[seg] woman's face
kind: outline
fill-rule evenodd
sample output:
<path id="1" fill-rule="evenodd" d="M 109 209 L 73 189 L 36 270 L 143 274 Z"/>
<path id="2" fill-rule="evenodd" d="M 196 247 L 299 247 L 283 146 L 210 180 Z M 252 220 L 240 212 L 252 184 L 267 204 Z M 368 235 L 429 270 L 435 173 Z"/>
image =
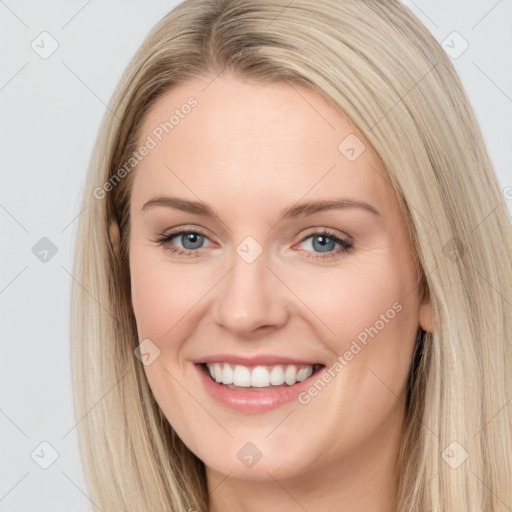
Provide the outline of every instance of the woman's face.
<path id="1" fill-rule="evenodd" d="M 262 85 L 227 76 L 184 84 L 162 96 L 146 116 L 138 142 L 140 161 L 135 171 L 130 210 L 131 221 L 129 251 L 132 299 L 146 375 L 155 398 L 180 439 L 206 464 L 208 472 L 259 480 L 305 475 L 324 467 L 347 468 L 348 474 L 386 457 L 388 464 L 395 453 L 415 339 L 420 325 L 428 329 L 429 305 L 421 303 L 411 244 L 394 190 L 377 155 L 351 123 L 311 90 L 279 83 Z"/>

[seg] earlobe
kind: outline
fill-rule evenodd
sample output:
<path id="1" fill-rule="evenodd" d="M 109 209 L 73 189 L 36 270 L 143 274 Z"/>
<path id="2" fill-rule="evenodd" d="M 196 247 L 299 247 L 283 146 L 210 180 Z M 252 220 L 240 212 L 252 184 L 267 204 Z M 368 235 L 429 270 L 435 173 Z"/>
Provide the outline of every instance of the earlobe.
<path id="1" fill-rule="evenodd" d="M 430 300 L 426 299 L 420 304 L 419 315 L 419 324 L 423 331 L 432 333 L 437 327 L 434 317 L 433 312 L 432 306 Z"/>
<path id="2" fill-rule="evenodd" d="M 118 260 L 120 259 L 120 234 L 119 227 L 117 221 L 111 219 L 109 226 L 109 237 L 111 246 Z"/>

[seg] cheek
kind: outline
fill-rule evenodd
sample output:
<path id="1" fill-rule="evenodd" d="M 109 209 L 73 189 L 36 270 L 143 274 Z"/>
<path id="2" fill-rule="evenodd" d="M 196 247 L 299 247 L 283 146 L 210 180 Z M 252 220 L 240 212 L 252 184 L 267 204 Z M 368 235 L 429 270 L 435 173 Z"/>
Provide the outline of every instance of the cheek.
<path id="1" fill-rule="evenodd" d="M 294 283 L 293 290 L 303 303 L 303 310 L 309 309 L 316 317 L 315 323 L 321 327 L 321 332 L 332 347 L 340 349 L 347 348 L 347 342 L 357 337 L 364 342 L 365 336 L 370 336 L 369 331 L 374 332 L 373 325 L 381 333 L 400 330 L 405 327 L 414 329 L 418 324 L 417 311 L 419 300 L 415 282 L 416 278 L 414 267 L 406 266 L 399 260 L 386 264 L 376 258 L 371 262 L 369 258 L 356 264 L 348 263 L 337 268 L 324 269 L 299 280 L 289 271 L 283 280 Z"/>
<path id="2" fill-rule="evenodd" d="M 418 327 L 419 290 L 416 285 L 416 271 L 409 258 L 408 253 L 404 252 L 404 257 L 385 255 L 369 258 L 356 264 L 349 262 L 338 269 L 330 269 L 317 272 L 314 279 L 295 280 L 294 292 L 304 300 L 303 315 L 308 314 L 321 336 L 322 340 L 332 351 L 332 363 L 338 360 L 343 366 L 341 379 L 335 379 L 341 385 L 340 393 L 345 393 L 347 380 L 369 397 L 386 393 L 392 397 L 401 393 L 407 378 Z M 287 279 L 293 279 L 290 273 Z"/>
<path id="3" fill-rule="evenodd" d="M 195 313 L 194 306 L 205 292 L 200 284 L 203 280 L 191 272 L 192 266 L 170 266 L 164 251 L 159 251 L 141 245 L 133 244 L 130 249 L 130 268 L 132 301 L 138 333 L 139 341 L 149 339 L 158 349 L 158 353 L 152 348 L 153 361 L 143 367 L 154 397 L 170 423 L 180 433 L 194 432 L 188 423 L 189 417 L 201 417 L 202 411 L 195 408 L 196 404 L 183 387 L 187 379 L 191 379 L 190 370 L 180 359 L 180 346 L 189 335 L 188 329 L 195 325 L 194 317 Z"/>
<path id="4" fill-rule="evenodd" d="M 192 266 L 169 265 L 164 250 L 159 251 L 136 246 L 131 249 L 130 256 L 130 269 L 132 302 L 139 334 L 139 338 L 151 338 L 158 344 L 160 340 L 172 338 L 172 331 L 185 317 L 189 321 L 189 314 L 193 314 L 193 307 L 208 290 L 207 284 L 195 274 L 191 272 Z"/>

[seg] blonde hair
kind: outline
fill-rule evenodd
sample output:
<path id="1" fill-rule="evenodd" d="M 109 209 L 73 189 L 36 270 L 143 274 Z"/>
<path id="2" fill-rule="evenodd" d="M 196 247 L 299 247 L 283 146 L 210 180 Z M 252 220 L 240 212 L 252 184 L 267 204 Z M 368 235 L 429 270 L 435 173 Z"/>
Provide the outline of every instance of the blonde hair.
<path id="1" fill-rule="evenodd" d="M 511 427 L 512 367 L 512 262 L 512 229 L 509 214 L 473 112 L 453 66 L 431 34 L 399 1 L 317 0 L 185 0 L 155 26 L 127 68 L 106 113 L 90 165 L 77 238 L 72 301 L 72 346 L 73 382 L 81 455 L 93 503 L 103 511 L 207 511 L 208 503 L 204 465 L 178 438 L 153 399 L 142 365 L 134 353 L 139 343 L 131 302 L 128 253 L 130 187 L 135 169 L 119 179 L 119 171 L 136 147 L 142 119 L 161 94 L 188 80 L 231 72 L 242 78 L 262 82 L 284 82 L 313 89 L 352 121 L 379 154 L 402 206 L 416 254 L 421 290 L 430 297 L 436 321 L 433 332 L 420 331 L 413 363 L 397 473 L 399 480 L 399 511 L 501 511 L 512 505 L 512 458 Z M 109 220 L 119 223 L 122 253 L 118 259 L 109 242 Z"/>

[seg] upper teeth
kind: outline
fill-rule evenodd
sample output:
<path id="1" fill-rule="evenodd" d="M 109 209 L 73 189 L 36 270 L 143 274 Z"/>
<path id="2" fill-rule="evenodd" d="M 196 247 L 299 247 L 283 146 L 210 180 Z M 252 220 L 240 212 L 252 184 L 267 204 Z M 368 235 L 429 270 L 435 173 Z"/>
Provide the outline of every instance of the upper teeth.
<path id="1" fill-rule="evenodd" d="M 288 365 L 262 366 L 256 366 L 252 370 L 248 367 L 241 365 L 237 365 L 233 367 L 228 363 L 206 363 L 211 376 L 216 382 L 226 384 L 231 384 L 242 387 L 267 387 L 271 385 L 281 385 L 285 383 L 289 385 L 293 385 L 297 382 L 302 382 L 313 374 L 313 365 L 304 366 Z"/>

